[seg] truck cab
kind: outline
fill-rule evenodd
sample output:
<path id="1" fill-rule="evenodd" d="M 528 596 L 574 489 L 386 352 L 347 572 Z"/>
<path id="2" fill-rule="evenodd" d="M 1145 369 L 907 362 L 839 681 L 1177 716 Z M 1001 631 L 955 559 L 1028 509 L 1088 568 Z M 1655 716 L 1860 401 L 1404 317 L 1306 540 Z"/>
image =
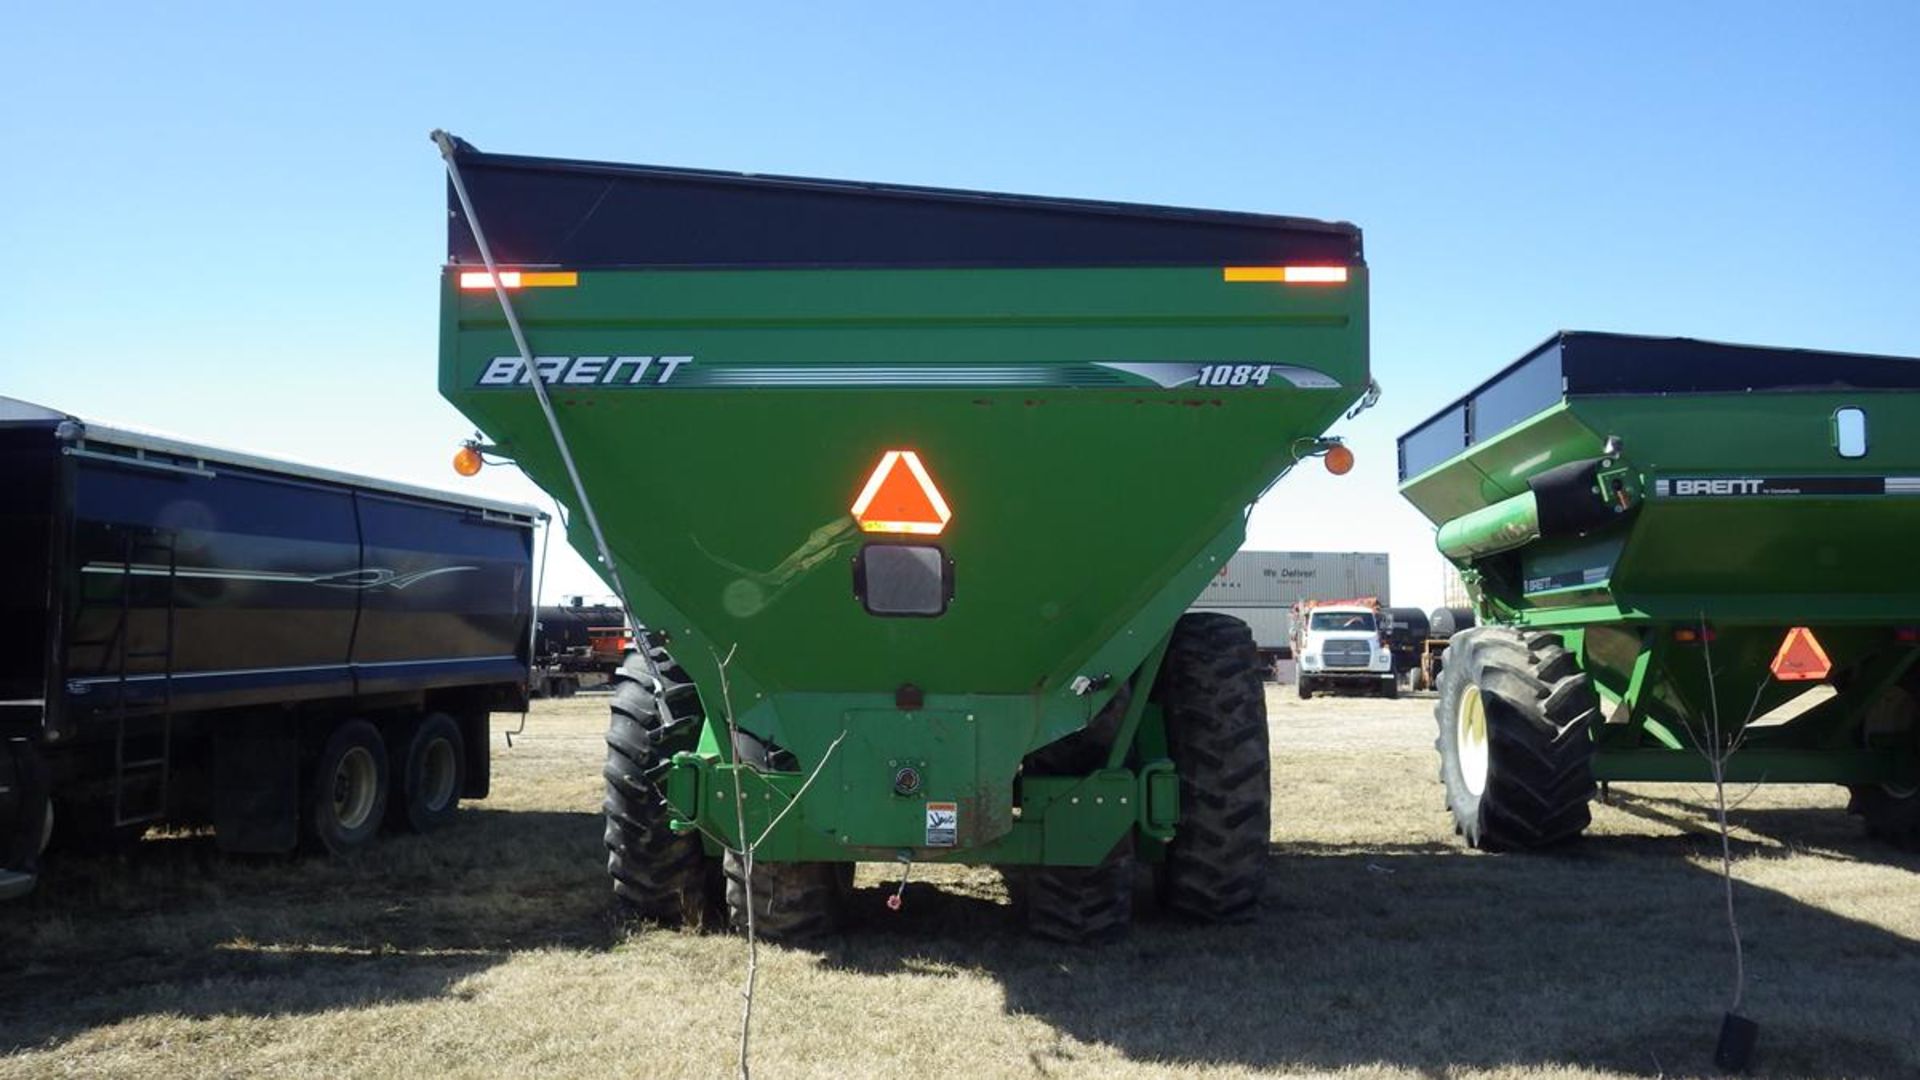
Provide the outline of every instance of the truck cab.
<path id="1" fill-rule="evenodd" d="M 1305 700 L 1317 691 L 1348 692 L 1372 689 L 1388 696 L 1395 696 L 1397 689 L 1391 650 L 1383 640 L 1382 612 L 1377 604 L 1358 600 L 1319 604 L 1302 604 L 1294 619 L 1298 693 Z"/>

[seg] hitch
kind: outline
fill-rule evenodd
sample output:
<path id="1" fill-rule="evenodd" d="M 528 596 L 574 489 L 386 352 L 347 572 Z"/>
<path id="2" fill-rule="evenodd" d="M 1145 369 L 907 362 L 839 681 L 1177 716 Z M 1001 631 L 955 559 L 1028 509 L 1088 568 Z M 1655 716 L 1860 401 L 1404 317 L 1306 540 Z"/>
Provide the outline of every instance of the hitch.
<path id="1" fill-rule="evenodd" d="M 700 819 L 710 762 L 698 754 L 691 752 L 680 752 L 670 759 L 658 786 L 673 813 L 668 825 L 675 833 L 688 833 L 700 828 Z"/>
<path id="2" fill-rule="evenodd" d="M 1179 782 L 1174 763 L 1169 760 L 1162 759 L 1147 763 L 1141 767 L 1138 779 L 1140 789 L 1138 827 L 1143 835 L 1162 842 L 1170 841 L 1174 836 L 1179 819 Z"/>

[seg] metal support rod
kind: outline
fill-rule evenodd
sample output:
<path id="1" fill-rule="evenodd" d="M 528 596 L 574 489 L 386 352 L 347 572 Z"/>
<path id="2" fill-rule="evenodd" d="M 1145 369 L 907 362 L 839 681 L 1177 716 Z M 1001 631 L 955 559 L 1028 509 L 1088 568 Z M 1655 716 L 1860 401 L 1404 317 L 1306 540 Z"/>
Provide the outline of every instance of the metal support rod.
<path id="1" fill-rule="evenodd" d="M 499 273 L 481 224 L 467 193 L 455 156 L 453 137 L 443 130 L 435 129 L 430 136 L 441 152 L 448 174 L 516 346 L 525 365 L 528 377 L 594 541 L 599 558 L 607 573 L 609 582 L 629 622 L 633 622 L 633 612 L 616 565 L 568 444 L 562 432 L 544 381 L 536 366 L 534 356 Z M 660 673 L 642 636 L 638 651 L 656 682 L 660 682 Z"/>
<path id="2" fill-rule="evenodd" d="M 1128 683 L 1131 695 L 1113 744 L 1109 749 L 1105 768 L 1114 769 L 1122 766 L 1132 746 L 1148 703 L 1148 698 L 1172 639 L 1171 630 L 1149 653 Z"/>
<path id="3" fill-rule="evenodd" d="M 556 499 L 556 518 L 549 518 L 543 523 L 536 523 L 538 541 L 540 545 L 540 558 L 536 575 L 530 615 L 527 643 L 529 662 L 529 672 L 533 671 L 539 660 L 536 650 L 540 626 L 540 598 L 543 592 L 547 557 L 550 550 L 553 522 L 562 511 L 560 505 Z M 524 733 L 530 712 L 531 688 L 529 685 L 518 726 L 504 732 L 507 746 L 512 749 L 514 738 Z"/>

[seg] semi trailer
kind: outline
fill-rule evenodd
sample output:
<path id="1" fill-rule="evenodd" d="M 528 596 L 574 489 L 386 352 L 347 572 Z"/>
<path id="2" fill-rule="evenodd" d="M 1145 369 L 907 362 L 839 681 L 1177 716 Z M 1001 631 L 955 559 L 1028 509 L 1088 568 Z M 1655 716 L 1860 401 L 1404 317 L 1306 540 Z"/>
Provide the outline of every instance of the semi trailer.
<path id="1" fill-rule="evenodd" d="M 1316 456 L 1343 472 L 1351 452 L 1322 433 L 1368 393 L 1366 270 L 1357 227 L 1288 217 L 493 154 L 435 132 L 448 169 L 448 252 L 441 283 L 440 391 L 481 429 L 486 457 L 507 456 L 566 507 L 572 540 L 665 648 L 638 650 L 618 676 L 608 737 L 605 837 L 614 895 L 644 920 L 701 920 L 710 907 L 766 936 L 798 938 L 836 925 L 855 862 L 1002 865 L 1031 930 L 1047 937 L 1098 942 L 1127 932 L 1136 863 L 1153 863 L 1165 905 L 1197 920 L 1239 920 L 1256 909 L 1267 868 L 1270 787 L 1261 664 L 1247 625 L 1222 613 L 1186 610 L 1243 542 L 1248 506 L 1295 465 Z"/>
<path id="2" fill-rule="evenodd" d="M 223 851 L 280 852 L 303 846 L 337 854 L 359 848 L 385 825 L 420 831 L 448 821 L 460 799 L 485 797 L 489 784 L 487 713 L 524 706 L 529 654 L 531 533 L 541 514 L 532 508 L 346 474 L 95 422 L 25 402 L 0 397 L 0 514 L 9 551 L 0 586 L 0 894 L 20 895 L 32 888 L 48 841 L 77 847 L 118 843 L 163 823 L 211 825 Z"/>
<path id="3" fill-rule="evenodd" d="M 1871 833 L 1908 846 L 1920 845 L 1920 581 L 1910 550 L 1920 531 L 1920 359 L 1569 331 L 1554 336 L 1399 439 L 1401 493 L 1438 526 L 1438 550 L 1458 567 L 1474 601 L 1479 624 L 1451 633 L 1438 681 L 1437 740 L 1448 804 L 1467 843 L 1489 849 L 1523 849 L 1565 842 L 1585 830 L 1596 781 L 1832 783 L 1845 786 Z"/>

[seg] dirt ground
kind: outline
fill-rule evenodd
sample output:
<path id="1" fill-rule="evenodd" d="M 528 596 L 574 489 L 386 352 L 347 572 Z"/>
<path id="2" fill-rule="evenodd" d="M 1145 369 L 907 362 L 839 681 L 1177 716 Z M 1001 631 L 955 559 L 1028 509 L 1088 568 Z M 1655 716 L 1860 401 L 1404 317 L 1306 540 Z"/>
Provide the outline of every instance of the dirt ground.
<path id="1" fill-rule="evenodd" d="M 1705 786 L 1618 787 L 1577 849 L 1549 857 L 1482 856 L 1457 847 L 1434 774 L 1432 700 L 1294 699 L 1290 686 L 1271 693 L 1275 793 L 1268 904 L 1253 925 L 1209 929 L 1146 918 L 1126 944 L 1096 950 L 1048 946 L 1021 935 L 996 872 L 959 868 L 916 875 L 901 913 L 885 910 L 892 870 L 863 868 L 852 931 L 820 951 L 763 948 L 753 1058 L 762 1077 L 915 1075 L 1068 1076 L 1640 1077 L 1707 1074 L 1732 966 Z M 733 1068 L 744 945 L 729 936 L 625 929 L 612 918 L 597 817 L 603 698 L 541 704 L 511 749 L 495 737 L 495 794 L 438 836 L 391 838 L 355 861 L 221 857 L 204 835 L 149 838 L 126 855 L 58 861 L 33 897 L 0 910 L 0 1078 L 52 1076 L 726 1076 Z M 1920 861 L 1862 840 L 1837 788 L 1779 787 L 1754 791 L 1737 810 L 1737 908 L 1747 943 L 1747 1014 L 1760 1023 L 1758 1073 L 1771 1076 L 1920 1077 Z"/>

